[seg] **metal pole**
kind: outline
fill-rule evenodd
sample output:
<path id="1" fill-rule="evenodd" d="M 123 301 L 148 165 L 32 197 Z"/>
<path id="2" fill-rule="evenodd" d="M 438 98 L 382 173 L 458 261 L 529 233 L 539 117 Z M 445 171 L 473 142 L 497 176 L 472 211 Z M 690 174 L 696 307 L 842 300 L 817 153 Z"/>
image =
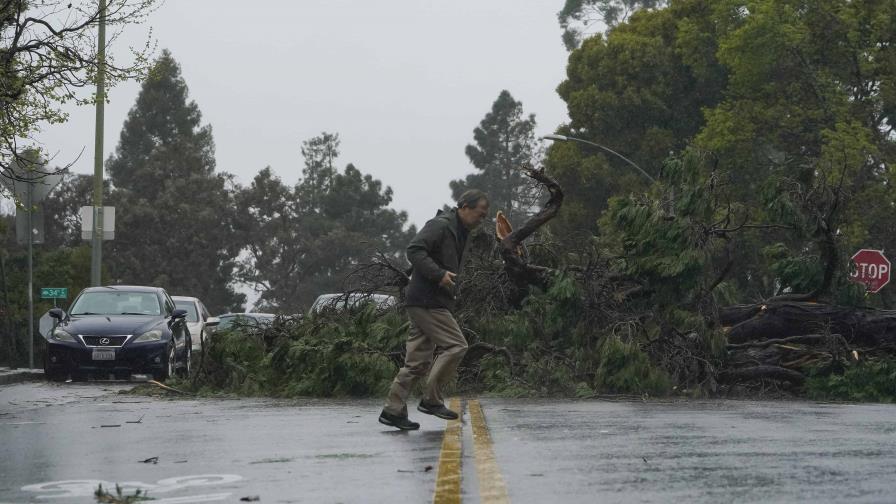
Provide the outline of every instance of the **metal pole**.
<path id="1" fill-rule="evenodd" d="M 34 181 L 29 177 L 29 181 L 27 195 L 27 206 L 28 216 L 27 220 L 28 250 L 27 266 L 28 270 L 28 341 L 29 369 L 34 369 L 34 357 L 33 346 L 34 342 L 33 333 L 34 320 L 33 307 L 33 242 L 34 238 L 33 219 L 33 189 Z"/>
<path id="2" fill-rule="evenodd" d="M 99 22 L 96 85 L 97 88 L 96 103 L 95 161 L 94 167 L 93 216 L 94 220 L 93 224 L 91 274 L 91 284 L 99 287 L 102 283 L 101 273 L 102 255 L 103 229 L 103 143 L 105 88 L 104 84 L 105 72 L 105 34 L 106 0 L 99 0 L 100 13 Z"/>
<path id="3" fill-rule="evenodd" d="M 574 141 L 587 144 L 596 147 L 614 155 L 623 160 L 638 171 L 642 175 L 653 183 L 656 180 L 648 174 L 639 166 L 628 158 L 609 148 L 591 141 L 585 140 L 580 138 L 563 135 L 551 134 L 553 135 L 546 135 L 542 137 L 544 139 L 562 141 Z"/>
<path id="4" fill-rule="evenodd" d="M 9 365 L 11 369 L 17 366 L 16 354 L 17 356 L 17 342 L 11 316 L 4 316 L 6 333 L 8 337 L 8 343 Z M 5 264 L 5 255 L 0 252 L 0 290 L 2 290 L 3 302 L 3 306 L 6 314 L 8 315 L 10 310 L 10 305 L 8 291 L 8 285 L 6 277 Z"/>

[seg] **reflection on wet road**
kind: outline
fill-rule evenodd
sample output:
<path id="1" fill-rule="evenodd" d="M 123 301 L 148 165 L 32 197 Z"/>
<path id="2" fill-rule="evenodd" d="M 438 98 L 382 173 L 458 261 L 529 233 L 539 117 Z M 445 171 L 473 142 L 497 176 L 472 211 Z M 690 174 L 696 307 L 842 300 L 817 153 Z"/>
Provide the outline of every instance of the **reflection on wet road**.
<path id="1" fill-rule="evenodd" d="M 731 401 L 634 402 L 478 399 L 463 400 L 463 420 L 454 424 L 420 414 L 411 415 L 423 425 L 420 431 L 400 433 L 377 423 L 381 400 L 161 399 L 119 394 L 131 385 L 110 383 L 68 384 L 31 383 L 0 387 L 0 503 L 90 503 L 99 484 L 108 489 L 119 483 L 125 492 L 144 490 L 159 503 L 233 502 L 258 496 L 260 502 L 472 502 L 891 502 L 896 485 L 892 468 L 896 466 L 896 407 L 887 405 L 840 405 L 805 403 Z"/>
<path id="2" fill-rule="evenodd" d="M 392 431 L 376 421 L 382 404 L 375 400 L 320 401 L 224 400 L 169 400 L 116 394 L 131 386 L 100 383 L 82 384 L 31 383 L 0 388 L 0 502 L 91 503 L 98 483 L 146 489 L 155 502 L 239 502 L 239 498 L 259 496 L 259 502 L 385 502 L 400 494 L 405 502 L 430 502 L 436 473 L 424 467 L 437 465 L 445 422 L 434 418 L 421 419 L 421 431 L 406 433 Z"/>

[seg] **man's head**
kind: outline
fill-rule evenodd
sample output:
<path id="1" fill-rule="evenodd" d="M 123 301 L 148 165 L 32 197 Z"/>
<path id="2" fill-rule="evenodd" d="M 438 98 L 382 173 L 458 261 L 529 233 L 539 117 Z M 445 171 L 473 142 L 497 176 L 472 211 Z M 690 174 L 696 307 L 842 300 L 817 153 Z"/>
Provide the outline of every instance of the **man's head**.
<path id="1" fill-rule="evenodd" d="M 489 203 L 487 195 L 482 191 L 475 189 L 471 189 L 464 192 L 457 201 L 458 215 L 464 226 L 468 229 L 472 229 L 478 226 L 488 214 L 489 208 Z"/>

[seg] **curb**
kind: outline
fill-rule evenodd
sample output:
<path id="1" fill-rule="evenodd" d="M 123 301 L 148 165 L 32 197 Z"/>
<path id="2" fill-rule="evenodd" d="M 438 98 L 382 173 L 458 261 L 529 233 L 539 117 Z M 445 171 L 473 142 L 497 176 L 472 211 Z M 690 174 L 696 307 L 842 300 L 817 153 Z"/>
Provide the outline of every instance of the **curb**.
<path id="1" fill-rule="evenodd" d="M 27 381 L 43 380 L 44 376 L 43 370 L 37 369 L 22 369 L 20 370 L 6 371 L 0 372 L 0 386 L 5 385 L 19 383 Z"/>

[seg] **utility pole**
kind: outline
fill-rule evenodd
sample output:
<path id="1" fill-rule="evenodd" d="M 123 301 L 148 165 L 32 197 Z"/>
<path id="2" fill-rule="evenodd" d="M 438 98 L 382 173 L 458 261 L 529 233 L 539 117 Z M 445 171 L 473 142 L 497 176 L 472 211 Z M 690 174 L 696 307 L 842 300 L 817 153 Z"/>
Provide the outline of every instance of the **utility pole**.
<path id="1" fill-rule="evenodd" d="M 29 181 L 27 191 L 27 235 L 28 257 L 27 261 L 28 277 L 28 343 L 29 369 L 34 369 L 34 337 L 33 333 L 34 325 L 33 288 L 33 253 L 34 231 L 33 223 L 34 201 L 34 187 L 33 172 L 29 174 Z"/>
<path id="2" fill-rule="evenodd" d="M 97 89 L 96 100 L 96 120 L 93 207 L 93 224 L 91 274 L 91 284 L 99 287 L 102 283 L 101 273 L 103 233 L 103 142 L 104 120 L 105 84 L 105 40 L 106 0 L 99 0 L 99 22 L 96 85 Z"/>

